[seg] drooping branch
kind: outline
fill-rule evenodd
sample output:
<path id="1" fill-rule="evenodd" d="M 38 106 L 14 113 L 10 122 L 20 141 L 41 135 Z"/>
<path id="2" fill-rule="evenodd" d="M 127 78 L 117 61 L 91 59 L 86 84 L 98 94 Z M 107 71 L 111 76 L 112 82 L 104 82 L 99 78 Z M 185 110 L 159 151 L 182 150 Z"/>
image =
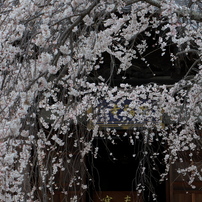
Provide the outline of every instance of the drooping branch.
<path id="1" fill-rule="evenodd" d="M 1 61 L 0 65 L 1 103 L 0 139 L 4 141 L 5 149 L 1 146 L 0 165 L 2 169 L 0 173 L 0 201 L 47 201 L 49 196 L 54 201 L 59 201 L 54 198 L 55 190 L 63 190 L 65 194 L 59 199 L 65 201 L 77 201 L 77 191 L 84 196 L 96 179 L 89 170 L 83 158 L 97 158 L 100 154 L 101 148 L 97 146 L 97 140 L 107 140 L 106 150 L 110 143 L 115 144 L 117 139 L 127 138 L 127 144 L 134 145 L 134 150 L 128 156 L 138 161 L 137 174 L 133 184 L 134 189 L 143 193 L 148 186 L 152 195 L 156 190 L 152 180 L 165 179 L 168 175 L 170 165 L 179 159 L 178 152 L 188 152 L 187 148 L 194 152 L 201 147 L 195 128 L 201 124 L 201 62 L 202 36 L 200 29 L 192 29 L 196 23 L 200 24 L 202 17 L 198 10 L 193 11 L 188 7 L 178 7 L 178 0 L 172 2 L 177 4 L 169 4 L 173 1 L 149 0 L 116 0 L 112 1 L 102 0 L 74 0 L 70 1 L 62 0 L 43 5 L 37 1 L 20 1 L 16 5 L 3 3 L 5 8 L 10 6 L 13 10 L 9 14 L 1 13 L 3 17 L 0 28 L 1 37 Z M 153 168 L 159 171 L 160 176 L 155 179 Z M 181 21 L 184 15 L 185 21 L 182 26 L 176 23 Z M 157 161 L 166 166 L 165 170 L 161 168 Z M 117 131 L 113 128 L 117 119 Z M 75 197 L 70 194 L 75 191 Z M 126 130 L 122 136 L 122 129 Z M 157 15 L 162 11 L 162 15 Z"/>
<path id="2" fill-rule="evenodd" d="M 189 16 L 192 20 L 195 20 L 199 22 L 202 22 L 202 14 L 199 12 L 191 10 L 188 8 L 186 9 L 179 6 L 179 7 L 176 11 L 177 15 L 181 17 L 185 17 Z M 161 7 L 161 1 L 157 0 L 139 0 L 140 1 L 144 2 L 148 2 L 147 3 L 156 7 L 160 9 Z M 129 5 L 133 4 L 138 2 L 139 1 L 138 0 L 130 0 L 126 1 L 126 4 Z"/>
<path id="3" fill-rule="evenodd" d="M 69 36 L 74 27 L 78 25 L 86 15 L 90 13 L 93 9 L 99 2 L 98 0 L 97 0 L 93 2 L 85 11 L 80 14 L 80 15 L 70 27 L 68 27 L 60 37 L 58 40 L 58 44 L 60 45 L 64 45 L 65 42 Z M 54 64 L 52 65 L 56 65 L 56 64 L 59 58 L 60 54 L 60 52 L 58 52 L 58 53 L 54 58 L 52 63 Z"/>

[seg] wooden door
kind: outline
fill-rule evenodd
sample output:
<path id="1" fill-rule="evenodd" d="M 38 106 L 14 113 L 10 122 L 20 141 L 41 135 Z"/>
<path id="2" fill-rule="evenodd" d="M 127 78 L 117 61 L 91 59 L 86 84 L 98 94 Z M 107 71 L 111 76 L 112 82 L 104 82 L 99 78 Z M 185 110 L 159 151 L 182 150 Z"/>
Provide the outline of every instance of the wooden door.
<path id="1" fill-rule="evenodd" d="M 185 168 L 190 165 L 190 164 L 195 166 L 200 170 L 202 166 L 202 160 L 198 159 L 199 156 L 195 157 L 194 155 L 193 160 L 192 162 L 191 162 L 187 160 L 186 156 L 185 156 L 182 162 L 177 162 L 171 167 L 170 172 L 169 180 L 167 184 L 168 191 L 167 192 L 168 197 L 167 198 L 167 202 L 202 202 L 202 181 L 201 181 L 196 177 L 194 182 L 191 184 L 195 186 L 195 188 L 193 188 L 188 184 L 189 178 L 189 176 L 183 176 L 177 172 L 177 169 L 181 168 Z"/>

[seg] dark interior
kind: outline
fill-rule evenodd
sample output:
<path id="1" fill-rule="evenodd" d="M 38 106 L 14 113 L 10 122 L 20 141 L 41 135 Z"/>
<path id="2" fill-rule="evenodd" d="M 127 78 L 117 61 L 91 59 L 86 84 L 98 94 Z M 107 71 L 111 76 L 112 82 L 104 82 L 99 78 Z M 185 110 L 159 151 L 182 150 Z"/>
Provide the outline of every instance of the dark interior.
<path id="1" fill-rule="evenodd" d="M 125 137 L 126 138 L 118 138 L 114 139 L 115 144 L 112 144 L 111 141 L 100 139 L 95 140 L 94 145 L 95 147 L 99 146 L 99 150 L 97 158 L 91 160 L 90 166 L 91 172 L 93 176 L 94 181 L 94 185 L 92 187 L 92 191 L 135 191 L 137 180 L 140 174 L 137 169 L 139 165 L 139 160 L 138 160 L 141 155 L 140 151 L 138 158 L 137 156 L 133 157 L 133 153 L 138 153 L 138 150 L 141 151 L 142 142 L 141 140 L 137 141 L 132 146 L 129 142 L 129 138 Z M 157 180 L 150 179 L 154 186 L 157 196 L 157 200 L 160 202 L 166 201 L 166 189 L 165 182 L 161 184 L 157 181 L 159 177 L 157 172 L 153 172 L 154 177 Z M 147 202 L 152 201 L 151 193 L 150 193 L 149 189 L 146 189 L 144 195 L 144 201 Z M 164 169 L 162 165 L 159 165 L 160 169 Z"/>

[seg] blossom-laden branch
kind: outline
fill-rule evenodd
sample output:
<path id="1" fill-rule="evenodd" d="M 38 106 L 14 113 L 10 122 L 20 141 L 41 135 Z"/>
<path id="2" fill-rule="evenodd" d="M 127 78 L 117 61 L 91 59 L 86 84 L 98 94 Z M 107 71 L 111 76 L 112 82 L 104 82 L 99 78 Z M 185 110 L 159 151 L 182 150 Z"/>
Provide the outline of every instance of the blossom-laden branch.
<path id="1" fill-rule="evenodd" d="M 192 165 L 178 170 L 179 175 L 188 177 L 190 185 L 196 176 L 201 180 L 201 170 L 193 164 L 193 155 L 197 155 L 197 151 L 201 150 L 200 134 L 202 129 L 201 100 L 202 85 L 201 81 L 202 71 L 201 62 L 202 40 L 200 5 L 198 1 L 191 1 L 191 7 L 179 5 L 173 0 L 160 1 L 154 0 L 101 0 L 97 1 L 89 0 L 43 0 L 22 0 L 18 1 L 2 1 L 0 6 L 0 98 L 0 168 L 0 201 L 57 201 L 55 194 L 57 190 L 61 191 L 61 201 L 78 201 L 85 197 L 91 187 L 100 181 L 93 178 L 95 170 L 94 159 L 99 158 L 105 148 L 111 162 L 116 162 L 116 156 L 110 151 L 111 145 L 121 147 L 122 143 L 126 141 L 131 150 L 130 158 L 139 163 L 134 170 L 136 178 L 130 180 L 139 194 L 149 188 L 154 200 L 156 199 L 154 182 L 166 180 L 170 167 L 177 162 L 181 164 L 187 157 Z M 154 172 L 161 173 L 156 178 Z M 124 147 L 117 150 L 125 151 Z M 102 146 L 97 143 L 101 140 Z"/>
<path id="2" fill-rule="evenodd" d="M 64 44 L 71 33 L 74 27 L 78 25 L 86 15 L 88 15 L 92 10 L 99 2 L 98 0 L 95 0 L 85 11 L 80 14 L 78 18 L 74 21 L 72 25 L 65 30 L 64 31 L 59 38 L 57 44 L 60 45 L 64 45 Z M 58 53 L 55 57 L 52 63 L 53 63 L 54 66 L 56 64 L 58 59 L 59 59 L 59 54 L 61 53 Z"/>
<path id="3" fill-rule="evenodd" d="M 181 7 L 179 5 L 175 12 L 181 17 L 185 17 L 190 16 L 191 19 L 194 20 L 199 21 L 197 22 L 202 22 L 202 15 L 200 11 L 194 11 L 188 8 L 184 7 Z M 127 6 L 132 4 L 140 1 L 144 2 L 148 2 L 147 3 L 160 9 L 161 9 L 162 5 L 162 2 L 158 0 L 130 0 L 126 1 Z M 177 0 L 176 1 L 177 3 Z"/>

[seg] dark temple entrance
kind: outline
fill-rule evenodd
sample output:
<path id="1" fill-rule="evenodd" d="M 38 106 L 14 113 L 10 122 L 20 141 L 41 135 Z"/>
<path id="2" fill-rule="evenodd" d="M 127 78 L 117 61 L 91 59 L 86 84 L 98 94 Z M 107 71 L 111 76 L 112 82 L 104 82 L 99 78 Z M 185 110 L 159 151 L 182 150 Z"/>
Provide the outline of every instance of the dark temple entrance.
<path id="1" fill-rule="evenodd" d="M 113 138 L 114 145 L 111 140 L 100 139 L 96 139 L 94 143 L 94 148 L 99 147 L 97 158 L 91 160 L 90 167 L 91 172 L 93 176 L 94 182 L 92 187 L 91 198 L 93 202 L 103 201 L 106 202 L 120 202 L 124 201 L 143 202 L 147 202 L 152 201 L 152 197 L 149 197 L 149 190 L 146 190 L 144 195 L 137 196 L 136 186 L 139 178 L 141 174 L 138 170 L 139 165 L 140 161 L 136 155 L 139 151 L 141 152 L 142 140 L 135 141 L 133 146 L 130 142 L 130 138 L 126 137 L 120 134 L 120 138 Z M 161 184 L 154 182 L 155 186 L 155 190 L 158 196 L 157 198 L 159 202 L 166 201 L 166 188 L 165 183 Z M 157 173 L 153 173 L 153 175 L 157 175 Z M 141 153 L 139 154 L 141 157 Z"/>

